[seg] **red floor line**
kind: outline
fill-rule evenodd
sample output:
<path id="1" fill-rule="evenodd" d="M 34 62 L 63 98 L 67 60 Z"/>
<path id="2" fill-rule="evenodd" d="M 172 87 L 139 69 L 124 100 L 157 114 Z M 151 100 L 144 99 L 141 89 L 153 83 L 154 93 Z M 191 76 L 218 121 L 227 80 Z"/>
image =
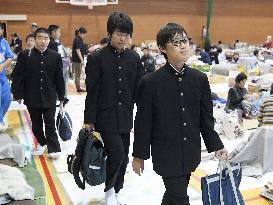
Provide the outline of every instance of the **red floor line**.
<path id="1" fill-rule="evenodd" d="M 39 157 L 41 163 L 46 177 L 51 191 L 53 197 L 56 205 L 62 205 L 61 201 L 55 186 L 51 175 L 48 168 L 46 161 L 43 155 Z M 32 130 L 31 127 L 31 123 L 29 117 L 26 110 L 25 112 L 24 110 L 24 115 L 26 119 L 28 127 Z M 31 131 L 32 138 L 35 143 L 37 143 L 36 139 Z"/>
<path id="2" fill-rule="evenodd" d="M 43 168 L 45 174 L 51 191 L 53 197 L 56 205 L 62 205 L 60 198 L 54 184 L 52 177 L 50 173 L 46 162 L 44 156 L 39 156 L 39 158 Z"/>
<path id="3" fill-rule="evenodd" d="M 262 199 L 262 197 L 260 196 L 256 197 L 250 198 L 247 199 L 244 199 L 246 203 L 247 202 L 254 201 Z"/>
<path id="4" fill-rule="evenodd" d="M 193 173 L 191 176 L 196 180 L 199 182 L 201 182 L 201 178 L 197 176 L 196 177 Z"/>

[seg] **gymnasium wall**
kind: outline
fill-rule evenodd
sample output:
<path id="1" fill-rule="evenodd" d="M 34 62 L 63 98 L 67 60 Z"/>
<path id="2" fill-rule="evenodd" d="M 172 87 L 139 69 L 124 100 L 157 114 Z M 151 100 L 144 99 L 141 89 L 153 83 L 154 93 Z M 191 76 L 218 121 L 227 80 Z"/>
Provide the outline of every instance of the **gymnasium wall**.
<path id="1" fill-rule="evenodd" d="M 14 31 L 24 38 L 30 31 L 30 26 L 33 21 L 46 28 L 49 24 L 56 24 L 60 25 L 63 33 L 62 42 L 67 46 L 71 46 L 74 35 L 74 31 L 77 27 L 82 26 L 86 27 L 88 31 L 86 42 L 91 43 L 99 42 L 102 37 L 106 35 L 106 23 L 108 15 L 113 11 L 123 11 L 129 14 L 133 20 L 134 24 L 134 30 L 133 39 L 134 43 L 139 44 L 145 40 L 151 40 L 155 39 L 156 34 L 160 27 L 169 22 L 176 22 L 184 26 L 195 43 L 201 43 L 201 34 L 202 26 L 206 24 L 207 0 L 166 0 L 119 0 L 119 5 L 112 5 L 97 7 L 92 10 L 84 7 L 74 6 L 66 4 L 58 4 L 53 0 L 20 0 L 6 1 L 0 0 L 0 14 L 27 14 L 27 21 L 8 21 L 8 34 Z M 248 42 L 258 44 L 262 43 L 267 35 L 273 35 L 273 0 L 214 0 L 213 13 L 211 20 L 211 27 L 210 32 L 212 44 L 220 40 L 226 44 L 230 43 L 237 39 Z"/>

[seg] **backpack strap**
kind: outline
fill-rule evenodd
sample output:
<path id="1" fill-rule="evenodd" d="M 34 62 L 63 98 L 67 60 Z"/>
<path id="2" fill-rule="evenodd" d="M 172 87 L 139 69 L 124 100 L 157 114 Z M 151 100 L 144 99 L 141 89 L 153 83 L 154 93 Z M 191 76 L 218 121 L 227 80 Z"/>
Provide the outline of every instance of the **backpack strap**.
<path id="1" fill-rule="evenodd" d="M 76 157 L 78 156 L 72 155 L 68 155 L 67 160 L 68 167 L 68 171 L 72 174 L 73 174 L 74 179 L 79 188 L 81 188 L 83 191 L 85 188 L 85 179 L 81 180 L 80 176 L 81 162 L 79 158 Z"/>
<path id="2" fill-rule="evenodd" d="M 85 129 L 81 129 L 79 133 L 79 136 L 77 146 L 75 151 L 75 155 L 71 157 L 72 156 L 68 156 L 67 160 L 68 166 L 70 169 L 74 177 L 74 179 L 79 188 L 83 189 L 84 191 L 85 187 L 85 180 L 83 176 L 83 180 L 81 180 L 80 175 L 81 170 L 82 168 L 82 164 L 83 152 L 87 139 L 89 135 L 87 130 Z"/>

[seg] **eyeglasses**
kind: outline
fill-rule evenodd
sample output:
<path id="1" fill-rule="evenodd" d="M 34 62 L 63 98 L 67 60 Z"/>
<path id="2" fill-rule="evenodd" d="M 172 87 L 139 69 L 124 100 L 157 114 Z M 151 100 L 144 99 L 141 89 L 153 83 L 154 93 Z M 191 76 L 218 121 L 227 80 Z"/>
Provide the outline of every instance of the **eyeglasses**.
<path id="1" fill-rule="evenodd" d="M 119 32 L 115 32 L 114 35 L 115 35 L 119 38 L 123 38 L 128 39 L 130 38 L 130 34 L 126 33 Z"/>
<path id="2" fill-rule="evenodd" d="M 174 39 L 170 41 L 172 45 L 172 46 L 176 48 L 177 47 L 181 47 L 182 43 L 185 45 L 189 43 L 189 39 L 188 38 L 184 38 L 182 39 Z"/>

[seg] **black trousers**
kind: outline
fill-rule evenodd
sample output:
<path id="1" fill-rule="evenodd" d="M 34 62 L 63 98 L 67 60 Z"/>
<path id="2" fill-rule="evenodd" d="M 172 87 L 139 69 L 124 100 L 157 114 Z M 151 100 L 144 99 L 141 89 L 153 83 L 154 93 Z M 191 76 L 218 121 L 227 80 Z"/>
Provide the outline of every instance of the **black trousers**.
<path id="1" fill-rule="evenodd" d="M 124 134 L 101 134 L 102 140 L 103 140 L 106 151 L 107 158 L 106 163 L 106 173 L 105 192 L 109 190 L 114 187 L 116 193 L 118 193 L 123 187 L 124 181 L 124 177 L 126 170 L 128 161 L 128 157 L 130 142 L 130 135 L 131 134 L 128 133 Z"/>
<path id="2" fill-rule="evenodd" d="M 187 194 L 187 190 L 189 182 L 190 176 L 190 174 L 186 175 L 184 175 L 177 177 L 166 178 L 162 177 L 166 189 L 165 193 L 163 197 L 162 204 L 160 205 L 189 205 L 189 198 Z"/>
<path id="3" fill-rule="evenodd" d="M 61 151 L 59 141 L 58 142 L 58 137 L 56 132 L 55 121 L 55 117 L 56 107 L 48 108 L 32 108 L 28 107 L 28 112 L 29 112 L 32 123 L 32 131 L 38 142 L 41 146 L 47 145 L 48 151 L 48 153 L 56 152 L 60 152 Z M 44 134 L 43 125 L 43 121 L 45 125 L 45 132 Z"/>

